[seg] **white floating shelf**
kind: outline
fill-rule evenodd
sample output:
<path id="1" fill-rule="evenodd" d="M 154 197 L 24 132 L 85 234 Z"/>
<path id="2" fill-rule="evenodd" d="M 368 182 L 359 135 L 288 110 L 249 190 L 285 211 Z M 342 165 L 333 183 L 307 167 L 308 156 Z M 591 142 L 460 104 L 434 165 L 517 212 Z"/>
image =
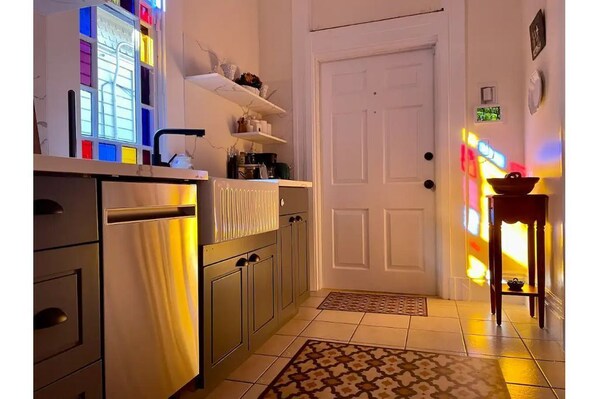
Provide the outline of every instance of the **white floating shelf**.
<path id="1" fill-rule="evenodd" d="M 215 93 L 241 106 L 263 115 L 268 115 L 286 113 L 285 110 L 244 88 L 236 83 L 217 73 L 210 73 L 201 75 L 189 76 L 185 79 Z"/>
<path id="2" fill-rule="evenodd" d="M 232 133 L 232 136 L 260 144 L 284 144 L 288 142 L 283 139 L 270 135 L 259 132 L 246 132 L 242 133 Z"/>

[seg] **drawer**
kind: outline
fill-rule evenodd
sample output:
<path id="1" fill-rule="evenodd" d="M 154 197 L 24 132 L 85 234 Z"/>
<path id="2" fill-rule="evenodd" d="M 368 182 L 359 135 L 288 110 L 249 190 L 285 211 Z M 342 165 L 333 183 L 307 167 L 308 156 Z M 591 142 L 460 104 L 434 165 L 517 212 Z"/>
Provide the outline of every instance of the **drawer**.
<path id="1" fill-rule="evenodd" d="M 34 399 L 101 399 L 103 395 L 102 392 L 102 362 L 98 361 L 44 388 L 39 390 L 34 393 Z"/>
<path id="2" fill-rule="evenodd" d="M 98 243 L 34 252 L 34 389 L 39 389 L 99 359 L 100 355 L 100 315 Z"/>
<path id="3" fill-rule="evenodd" d="M 279 215 L 286 215 L 308 211 L 308 191 L 306 188 L 292 187 L 279 187 Z"/>
<path id="4" fill-rule="evenodd" d="M 43 176 L 34 176 L 34 250 L 39 250 L 95 241 L 98 241 L 98 221 L 96 180 L 91 178 Z"/>

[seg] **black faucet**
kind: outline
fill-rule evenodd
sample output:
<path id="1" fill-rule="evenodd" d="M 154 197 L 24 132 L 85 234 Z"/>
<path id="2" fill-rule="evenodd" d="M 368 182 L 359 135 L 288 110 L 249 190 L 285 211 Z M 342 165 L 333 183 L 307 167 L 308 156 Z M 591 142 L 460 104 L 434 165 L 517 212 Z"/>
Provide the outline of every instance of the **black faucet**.
<path id="1" fill-rule="evenodd" d="M 169 166 L 170 163 L 162 162 L 159 147 L 159 138 L 164 134 L 171 134 L 202 137 L 205 135 L 205 129 L 189 129 L 179 128 L 175 129 L 169 128 L 165 128 L 163 129 L 159 129 L 154 135 L 154 142 L 152 158 L 152 165 L 157 166 Z"/>

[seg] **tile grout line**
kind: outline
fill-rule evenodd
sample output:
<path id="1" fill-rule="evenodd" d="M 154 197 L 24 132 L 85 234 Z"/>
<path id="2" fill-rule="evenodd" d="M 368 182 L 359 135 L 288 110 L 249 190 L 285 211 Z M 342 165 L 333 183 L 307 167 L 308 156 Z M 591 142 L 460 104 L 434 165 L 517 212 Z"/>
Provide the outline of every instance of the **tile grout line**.
<path id="1" fill-rule="evenodd" d="M 358 323 L 357 322 L 357 326 L 351 335 L 348 341 L 348 343 L 352 343 L 351 342 L 355 334 L 366 314 L 366 312 L 363 312 L 363 314 L 360 319 Z"/>

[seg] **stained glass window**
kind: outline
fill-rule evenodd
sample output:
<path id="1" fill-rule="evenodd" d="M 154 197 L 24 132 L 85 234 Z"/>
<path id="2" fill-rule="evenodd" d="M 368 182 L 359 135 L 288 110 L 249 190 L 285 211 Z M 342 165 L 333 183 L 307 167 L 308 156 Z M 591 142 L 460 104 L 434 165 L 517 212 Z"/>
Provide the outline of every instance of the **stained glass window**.
<path id="1" fill-rule="evenodd" d="M 116 161 L 117 157 L 116 156 L 116 146 L 115 144 L 103 143 L 99 143 L 99 159 L 105 161 Z"/>

